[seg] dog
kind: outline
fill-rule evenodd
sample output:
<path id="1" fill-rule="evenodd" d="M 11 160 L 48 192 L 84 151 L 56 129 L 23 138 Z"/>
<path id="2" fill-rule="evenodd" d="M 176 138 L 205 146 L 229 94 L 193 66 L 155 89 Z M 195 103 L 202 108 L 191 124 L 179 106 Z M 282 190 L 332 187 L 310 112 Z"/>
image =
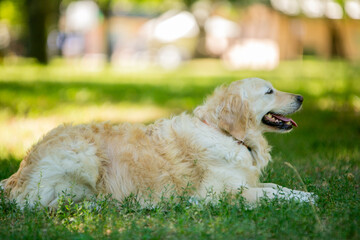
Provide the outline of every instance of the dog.
<path id="1" fill-rule="evenodd" d="M 241 189 L 241 194 L 246 201 L 253 203 L 264 197 L 275 198 L 296 199 L 300 201 L 313 202 L 314 198 L 312 193 L 288 189 L 272 183 L 260 183 L 259 178 L 263 169 L 271 160 L 270 147 L 262 134 L 266 132 L 287 133 L 297 125 L 293 119 L 284 116 L 293 113 L 300 109 L 303 101 L 303 96 L 278 91 L 267 81 L 257 78 L 249 78 L 233 82 L 227 86 L 218 87 L 200 106 L 196 107 L 192 114 L 183 113 L 170 119 L 161 119 L 150 125 L 132 124 L 126 123 L 118 125 L 107 123 L 96 123 L 77 125 L 62 125 L 49 132 L 36 144 L 31 149 L 21 163 L 18 171 L 8 178 L 2 181 L 2 185 L 8 196 L 22 206 L 26 203 L 33 204 L 38 201 L 43 206 L 57 208 L 59 197 L 65 190 L 72 193 L 75 203 L 94 196 L 111 194 L 112 198 L 121 200 L 134 193 L 142 205 L 149 195 L 156 201 L 170 194 L 181 194 L 185 191 L 196 199 L 206 199 L 210 190 L 215 195 L 225 192 L 236 193 Z"/>

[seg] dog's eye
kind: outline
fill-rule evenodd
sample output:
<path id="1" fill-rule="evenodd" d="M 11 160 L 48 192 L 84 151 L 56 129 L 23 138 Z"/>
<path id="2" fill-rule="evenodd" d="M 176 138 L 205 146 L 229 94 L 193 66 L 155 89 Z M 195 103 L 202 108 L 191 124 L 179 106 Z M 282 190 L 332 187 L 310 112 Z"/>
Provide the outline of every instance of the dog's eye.
<path id="1" fill-rule="evenodd" d="M 273 89 L 269 88 L 267 92 L 264 94 L 272 94 L 273 93 Z"/>

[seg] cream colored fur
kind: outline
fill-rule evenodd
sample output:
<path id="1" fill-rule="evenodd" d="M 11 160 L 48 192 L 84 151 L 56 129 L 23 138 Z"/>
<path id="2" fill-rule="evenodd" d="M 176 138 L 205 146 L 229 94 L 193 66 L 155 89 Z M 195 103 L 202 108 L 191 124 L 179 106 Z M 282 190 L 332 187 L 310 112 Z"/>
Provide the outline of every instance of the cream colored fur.
<path id="1" fill-rule="evenodd" d="M 193 115 L 184 113 L 173 118 L 160 120 L 148 126 L 131 124 L 112 125 L 108 123 L 98 123 L 78 125 L 63 125 L 54 129 L 43 137 L 29 152 L 21 163 L 19 170 L 1 183 L 11 199 L 15 199 L 22 206 L 27 200 L 31 204 L 38 200 L 44 206 L 57 207 L 58 197 L 65 191 L 75 195 L 75 201 L 80 201 L 92 195 L 111 194 L 114 199 L 122 200 L 131 194 L 136 194 L 143 204 L 150 193 L 155 203 L 160 197 L 175 193 L 180 195 L 185 191 L 197 198 L 205 198 L 210 190 L 214 193 L 220 193 L 224 191 L 235 192 L 242 188 L 242 194 L 248 201 L 253 202 L 262 197 L 273 197 L 295 198 L 301 201 L 313 201 L 311 193 L 292 190 L 273 184 L 260 184 L 259 179 L 262 170 L 271 159 L 269 147 L 263 133 L 267 131 L 278 131 L 261 123 L 262 117 L 271 110 L 285 114 L 295 112 L 300 106 L 295 99 L 295 95 L 274 90 L 274 94 L 264 94 L 269 88 L 273 88 L 270 83 L 260 79 L 253 78 L 234 82 L 228 86 L 220 87 L 200 106 L 195 109 Z M 239 140 L 244 141 L 247 146 L 238 143 Z"/>

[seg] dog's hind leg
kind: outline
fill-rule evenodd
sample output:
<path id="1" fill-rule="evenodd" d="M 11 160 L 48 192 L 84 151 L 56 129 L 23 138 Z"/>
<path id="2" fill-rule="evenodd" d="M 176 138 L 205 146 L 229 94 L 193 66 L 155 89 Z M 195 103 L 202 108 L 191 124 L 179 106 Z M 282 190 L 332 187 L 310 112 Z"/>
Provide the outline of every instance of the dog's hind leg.
<path id="1" fill-rule="evenodd" d="M 99 174 L 99 159 L 93 146 L 88 146 L 84 151 L 79 150 L 77 151 L 65 149 L 52 149 L 42 156 L 33 164 L 25 167 L 19 174 L 21 179 L 10 192 L 10 197 L 16 200 L 20 205 L 24 205 L 26 202 L 30 205 L 34 205 L 37 201 L 43 206 L 56 205 L 58 197 L 65 193 L 70 195 L 74 201 L 80 201 L 87 196 L 97 194 L 96 185 Z"/>

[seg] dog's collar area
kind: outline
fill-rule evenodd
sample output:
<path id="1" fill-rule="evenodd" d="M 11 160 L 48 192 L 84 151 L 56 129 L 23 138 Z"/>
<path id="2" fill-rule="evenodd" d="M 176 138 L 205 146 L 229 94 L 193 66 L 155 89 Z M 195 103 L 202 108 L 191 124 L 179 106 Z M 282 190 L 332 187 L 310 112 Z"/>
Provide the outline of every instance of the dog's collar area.
<path id="1" fill-rule="evenodd" d="M 230 133 L 226 132 L 225 131 L 226 135 L 230 136 L 240 145 L 241 145 L 245 146 L 248 150 L 249 151 L 251 152 L 252 150 L 243 140 L 239 140 L 232 136 Z M 209 126 L 212 126 L 205 120 L 201 120 L 203 123 Z"/>

